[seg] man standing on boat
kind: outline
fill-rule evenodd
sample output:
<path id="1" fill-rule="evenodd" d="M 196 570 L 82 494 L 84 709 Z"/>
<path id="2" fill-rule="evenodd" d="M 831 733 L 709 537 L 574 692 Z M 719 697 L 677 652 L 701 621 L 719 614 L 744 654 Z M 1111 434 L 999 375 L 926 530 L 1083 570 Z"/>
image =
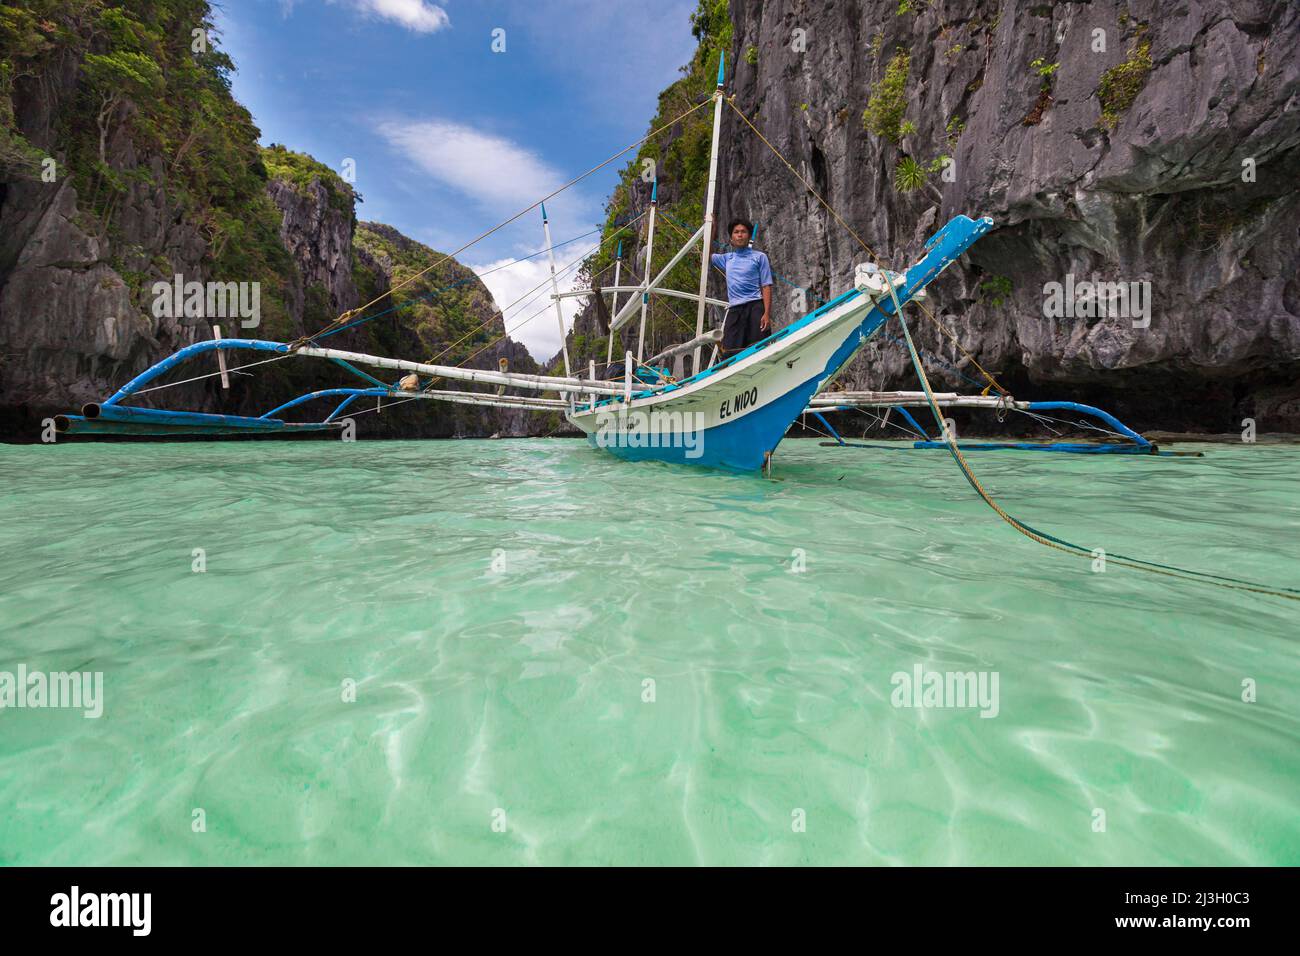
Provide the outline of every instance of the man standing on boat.
<path id="1" fill-rule="evenodd" d="M 741 351 L 771 334 L 771 318 L 772 273 L 766 253 L 752 249 L 749 244 L 753 229 L 751 221 L 738 218 L 728 224 L 728 234 L 734 251 L 712 255 L 712 264 L 725 271 L 728 296 L 728 308 L 724 321 L 720 357 L 724 359 Z"/>

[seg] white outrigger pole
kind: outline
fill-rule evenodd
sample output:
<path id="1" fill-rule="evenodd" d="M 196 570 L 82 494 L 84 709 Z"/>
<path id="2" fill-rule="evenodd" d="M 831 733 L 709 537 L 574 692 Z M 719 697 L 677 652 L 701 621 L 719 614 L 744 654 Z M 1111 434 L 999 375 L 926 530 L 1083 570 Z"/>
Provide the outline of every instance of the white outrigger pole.
<path id="1" fill-rule="evenodd" d="M 716 89 L 714 93 L 714 113 L 710 157 L 709 176 L 704 215 L 700 279 L 698 295 L 696 338 L 703 336 L 707 288 L 713 237 L 714 213 L 721 115 L 723 103 L 723 91 L 725 64 L 725 51 L 721 51 Z M 697 346 L 693 354 L 692 373 L 697 374 L 700 370 L 701 348 Z"/>
<path id="2" fill-rule="evenodd" d="M 583 394 L 620 395 L 623 389 L 616 385 L 585 380 L 568 376 L 550 376 L 530 373 L 504 372 L 415 362 L 314 346 L 305 346 L 293 353 L 301 356 L 340 360 L 369 367 L 419 373 L 435 378 L 529 389 L 536 391 L 578 392 Z M 221 340 L 227 343 L 235 343 L 235 347 L 247 340 Z M 201 343 L 210 346 L 212 342 Z"/>
<path id="3" fill-rule="evenodd" d="M 641 323 L 636 359 L 639 364 L 644 360 L 644 334 L 648 299 L 651 292 L 698 301 L 696 338 L 692 341 L 694 349 L 694 374 L 700 370 L 700 353 L 704 339 L 703 325 L 705 308 L 711 304 L 726 307 L 726 301 L 707 297 L 708 271 L 710 267 L 711 232 L 717 176 L 717 166 L 725 57 L 720 61 L 715 99 L 714 120 L 710 160 L 710 175 L 704 222 L 686 241 L 654 277 L 650 277 L 653 230 L 657 207 L 657 179 L 652 189 L 649 230 L 647 236 L 647 260 L 642 282 L 635 286 L 619 286 L 611 287 L 602 290 L 615 293 L 615 301 L 610 322 L 610 340 L 607 361 L 612 361 L 613 334 L 629 321 L 639 304 L 641 308 Z M 687 256 L 697 241 L 702 242 L 700 292 L 696 294 L 661 288 L 673 268 Z M 633 295 L 621 309 L 617 308 L 617 294 L 621 291 L 639 293 L 640 303 Z M 586 292 L 557 293 L 558 298 L 590 294 Z M 716 344 L 711 336 L 706 344 Z"/>
<path id="4" fill-rule="evenodd" d="M 621 279 L 621 271 L 623 242 L 620 238 L 617 247 L 614 278 L 614 290 L 611 308 L 611 314 L 617 314 L 618 287 Z M 612 351 L 614 339 L 614 330 L 611 323 L 608 340 L 606 372 L 612 363 Z"/>
<path id="5" fill-rule="evenodd" d="M 544 233 L 549 259 L 550 278 L 560 336 L 565 372 L 565 377 L 571 377 L 572 373 L 570 363 L 556 271 L 556 264 L 547 215 L 543 201 L 541 208 Z"/>
<path id="6" fill-rule="evenodd" d="M 657 206 L 657 178 L 653 179 L 649 213 L 646 249 L 646 263 L 643 275 L 645 281 L 648 281 L 652 262 L 654 234 Z M 648 289 L 641 295 L 641 309 L 636 360 L 639 366 L 643 359 L 644 343 L 649 297 Z"/>

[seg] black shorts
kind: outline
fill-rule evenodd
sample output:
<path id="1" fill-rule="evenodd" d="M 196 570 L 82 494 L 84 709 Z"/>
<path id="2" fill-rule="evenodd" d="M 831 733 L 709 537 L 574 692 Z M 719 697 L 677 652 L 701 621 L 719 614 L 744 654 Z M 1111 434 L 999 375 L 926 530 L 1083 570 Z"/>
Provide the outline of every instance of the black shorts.
<path id="1" fill-rule="evenodd" d="M 733 306 L 727 310 L 723 325 L 722 350 L 728 354 L 738 352 L 766 337 L 759 327 L 764 310 L 763 301 L 759 299 Z"/>

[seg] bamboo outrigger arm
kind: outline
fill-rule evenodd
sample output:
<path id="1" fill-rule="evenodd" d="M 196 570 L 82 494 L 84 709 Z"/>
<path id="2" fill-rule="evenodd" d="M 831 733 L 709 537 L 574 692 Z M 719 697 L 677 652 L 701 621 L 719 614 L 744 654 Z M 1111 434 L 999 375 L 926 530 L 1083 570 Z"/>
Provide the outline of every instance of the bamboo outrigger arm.
<path id="1" fill-rule="evenodd" d="M 563 391 L 590 394 L 616 395 L 622 392 L 621 387 L 574 377 L 549 376 L 525 373 L 509 373 L 429 364 L 316 347 L 304 347 L 297 350 L 297 355 L 335 359 L 373 367 L 415 372 L 439 378 L 496 385 L 505 385 L 540 391 Z"/>
<path id="2" fill-rule="evenodd" d="M 418 373 L 444 379 L 496 385 L 505 385 L 537 391 L 569 391 L 609 395 L 620 394 L 619 386 L 579 378 L 505 372 L 429 364 L 327 348 L 304 346 L 295 351 L 286 343 L 249 339 L 220 339 L 202 341 L 186 347 L 152 366 L 130 381 L 105 401 L 103 405 L 116 405 L 129 396 L 139 393 L 149 384 L 177 366 L 197 355 L 216 350 L 243 350 L 279 353 L 286 358 L 291 355 L 329 359 L 346 367 L 347 363 Z M 362 375 L 373 383 L 384 384 L 369 376 Z"/>
<path id="3" fill-rule="evenodd" d="M 849 391 L 819 393 L 809 400 L 809 409 L 846 405 L 872 407 L 921 407 L 927 404 L 926 393 L 918 391 Z M 1014 408 L 1018 410 L 1028 410 L 1030 402 L 1016 401 L 1000 396 L 961 395 L 957 393 L 934 393 L 935 403 L 941 406 L 997 409 Z"/>
<path id="4" fill-rule="evenodd" d="M 657 365 L 671 358 L 689 353 L 698 347 L 710 347 L 717 346 L 722 340 L 722 329 L 713 329 L 696 338 L 680 344 L 669 347 L 649 359 L 646 364 L 652 366 Z"/>
<path id="5" fill-rule="evenodd" d="M 355 366 L 414 373 L 432 378 L 545 392 L 554 391 L 607 398 L 623 396 L 626 384 L 577 378 L 443 366 L 312 346 L 294 349 L 289 344 L 263 340 L 218 338 L 192 344 L 150 367 L 102 402 L 86 403 L 80 415 L 58 415 L 54 421 L 59 432 L 78 434 L 161 435 L 198 435 L 261 434 L 327 430 L 341 427 L 340 415 L 359 398 L 374 397 L 378 402 L 420 400 L 545 411 L 565 409 L 569 403 L 563 399 L 479 392 L 419 389 L 417 377 L 411 376 L 414 388 L 385 382 Z M 124 405 L 125 400 L 168 386 L 151 384 L 185 362 L 199 355 L 239 350 L 272 353 L 271 361 L 296 357 L 327 359 L 366 381 L 366 386 L 321 389 L 301 395 L 257 417 Z M 288 422 L 276 416 L 289 409 L 325 397 L 343 398 L 340 404 L 320 422 Z M 652 391 L 660 386 L 638 382 L 638 391 Z"/>
<path id="6" fill-rule="evenodd" d="M 702 225 L 683 245 L 678 251 L 653 279 L 635 289 L 644 295 L 653 292 L 665 291 L 660 288 L 670 272 L 691 250 L 704 234 L 704 228 Z M 611 329 L 616 331 L 629 321 L 641 304 L 641 298 L 633 296 L 616 314 L 611 321 Z M 695 296 L 686 293 L 684 297 L 695 298 Z"/>
<path id="7" fill-rule="evenodd" d="M 699 297 L 694 293 L 671 289 L 655 288 L 651 290 L 659 294 L 694 301 Z M 644 291 L 643 286 L 608 286 L 600 288 L 600 292 L 610 293 L 631 292 L 639 293 Z M 566 298 L 579 297 L 596 294 L 597 289 L 575 290 L 557 294 L 554 298 Z M 725 308 L 729 304 L 724 300 L 710 297 L 706 297 L 707 304 Z"/>

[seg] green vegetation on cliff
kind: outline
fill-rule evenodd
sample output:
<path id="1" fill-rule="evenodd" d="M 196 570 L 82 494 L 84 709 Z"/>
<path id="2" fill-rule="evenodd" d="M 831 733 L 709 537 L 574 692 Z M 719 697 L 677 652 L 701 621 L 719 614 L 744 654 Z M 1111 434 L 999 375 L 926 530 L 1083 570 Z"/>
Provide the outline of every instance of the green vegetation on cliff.
<path id="1" fill-rule="evenodd" d="M 35 66 L 55 48 L 63 31 L 55 24 L 42 20 L 37 10 L 5 5 L 0 7 L 0 177 L 39 179 L 44 153 L 25 139 L 17 126 L 13 102 L 14 85 L 20 79 L 35 76 Z"/>
<path id="2" fill-rule="evenodd" d="M 55 142 L 50 148 L 77 188 L 79 210 L 87 227 L 106 239 L 121 240 L 119 214 L 133 183 L 161 187 L 207 243 L 207 272 L 224 281 L 261 281 L 264 333 L 287 334 L 293 330 L 285 303 L 294 267 L 279 238 L 280 215 L 265 191 L 267 176 L 251 114 L 230 95 L 231 59 L 219 49 L 207 0 L 25 0 L 22 8 L 4 6 L 0 26 L 4 54 L 0 64 L 0 169 L 3 175 L 38 179 L 41 152 L 17 130 L 12 103 L 16 84 L 56 74 L 58 65 L 74 62 L 79 74 L 74 94 L 50 105 L 59 111 Z M 173 264 L 153 261 L 146 274 L 168 277 Z M 160 157 L 154 168 L 135 157 Z"/>
<path id="3" fill-rule="evenodd" d="M 644 220 L 629 228 L 621 225 L 641 211 L 639 204 L 633 212 L 633 190 L 643 199 L 648 197 L 647 169 L 653 169 L 659 180 L 659 213 L 651 275 L 656 274 L 702 221 L 712 126 L 712 110 L 705 105 L 663 135 L 642 145 L 636 155 L 623 170 L 607 207 L 602 239 L 606 242 L 583 265 L 583 275 L 611 285 L 619 233 L 624 240 L 624 274 L 644 238 Z M 691 19 L 693 33 L 699 43 L 695 56 L 682 70 L 683 76 L 661 93 L 657 111 L 647 130 L 658 129 L 714 92 L 720 57 L 732 45 L 733 31 L 727 0 L 701 0 Z M 652 304 L 647 331 L 647 355 L 653 347 L 694 334 L 695 304 L 659 297 Z M 584 367 L 589 359 L 604 364 L 607 340 L 598 335 L 579 335 L 570 345 L 570 357 L 576 367 Z M 692 254 L 676 267 L 666 281 L 671 288 L 694 289 L 698 283 L 698 257 Z"/>
<path id="4" fill-rule="evenodd" d="M 870 132 L 895 144 L 909 131 L 904 119 L 907 102 L 906 84 L 910 67 L 910 57 L 907 51 L 899 50 L 890 61 L 881 80 L 873 86 L 863 117 L 863 126 Z"/>
<path id="5" fill-rule="evenodd" d="M 57 198 L 75 211 L 59 228 L 61 241 L 75 242 L 82 231 L 99 240 L 90 247 L 112 271 L 101 270 L 104 288 L 125 286 L 124 300 L 137 310 L 125 365 L 103 361 L 95 343 L 79 339 L 73 352 L 96 387 L 114 388 L 125 374 L 163 357 L 195 334 L 151 316 L 154 282 L 173 278 L 261 284 L 259 338 L 289 340 L 321 329 L 343 311 L 369 302 L 442 256 L 384 225 L 356 222 L 357 193 L 340 175 L 312 157 L 277 144 L 262 147 L 252 117 L 230 92 L 234 64 L 219 47 L 208 0 L 20 0 L 0 8 L 0 193 L 23 201 L 5 208 L 31 222 Z M 392 296 L 385 296 L 366 313 L 381 316 L 325 340 L 334 346 L 379 354 L 485 364 L 503 353 L 530 370 L 535 366 L 516 343 L 498 343 L 503 330 L 490 295 L 471 270 L 448 260 Z M 224 411 L 251 415 L 306 391 L 338 383 L 339 369 L 322 363 L 270 363 L 250 377 L 238 376 L 227 391 L 195 385 L 193 398 Z M 410 406 L 382 417 L 389 434 L 479 433 L 500 417 L 484 410 Z M 32 343 L 59 335 L 63 317 L 47 313 Z M 48 287 L 69 283 L 70 270 L 51 269 Z M 28 388 L 45 373 L 36 361 L 24 372 Z M 12 275 L 13 262 L 0 263 L 0 284 Z M 339 253 L 351 276 L 337 274 Z M 25 236 L 6 251 L 16 258 Z"/>
<path id="6" fill-rule="evenodd" d="M 492 298 L 473 271 L 453 260 L 446 260 L 366 311 L 369 315 L 392 310 L 397 322 L 417 335 L 429 358 L 437 356 L 439 364 L 455 364 L 464 361 L 500 336 L 503 327 L 499 318 L 488 321 L 495 310 Z M 367 222 L 359 224 L 353 238 L 355 248 L 369 254 L 388 273 L 390 284 L 394 286 L 441 258 L 441 254 L 385 225 Z M 362 302 L 368 301 L 376 295 L 373 279 L 362 292 Z M 368 324 L 382 324 L 386 320 L 382 318 Z"/>
<path id="7" fill-rule="evenodd" d="M 306 194 L 312 183 L 318 181 L 325 190 L 332 207 L 355 218 L 355 204 L 360 198 L 350 184 L 332 169 L 309 155 L 292 151 L 280 144 L 273 144 L 261 150 L 261 157 L 269 177 L 290 183 L 299 193 Z"/>
<path id="8" fill-rule="evenodd" d="M 1101 105 L 1101 124 L 1105 129 L 1112 130 L 1117 126 L 1120 119 L 1137 98 L 1152 68 L 1151 41 L 1146 37 L 1146 25 L 1141 25 L 1126 60 L 1122 63 L 1105 71 L 1102 75 L 1097 92 Z"/>

